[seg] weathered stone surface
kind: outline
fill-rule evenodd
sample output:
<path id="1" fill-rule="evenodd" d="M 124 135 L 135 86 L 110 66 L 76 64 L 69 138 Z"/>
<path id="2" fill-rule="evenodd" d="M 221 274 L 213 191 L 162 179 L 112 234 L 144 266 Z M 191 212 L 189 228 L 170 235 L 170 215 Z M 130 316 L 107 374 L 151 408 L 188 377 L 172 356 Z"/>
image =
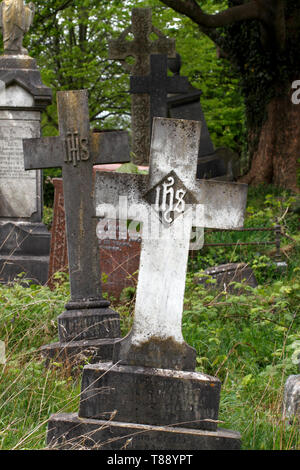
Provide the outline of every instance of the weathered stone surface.
<path id="1" fill-rule="evenodd" d="M 118 154 L 114 152 L 120 148 L 120 132 L 100 133 L 90 132 L 87 90 L 57 92 L 60 136 L 40 139 L 27 139 L 23 141 L 25 166 L 27 170 L 43 168 L 61 167 L 63 176 L 64 202 L 66 217 L 66 230 L 68 253 L 71 297 L 66 306 L 67 311 L 61 314 L 58 319 L 59 338 L 61 343 L 91 339 L 114 338 L 120 334 L 118 313 L 108 309 L 110 302 L 102 298 L 101 275 L 98 245 L 96 231 L 97 220 L 93 216 L 93 166 L 98 163 L 119 161 L 124 162 L 128 161 L 129 153 L 129 145 L 122 148 Z"/>
<path id="2" fill-rule="evenodd" d="M 108 174 L 97 174 L 95 194 L 96 204 L 96 215 L 113 218 L 113 214 L 109 214 L 110 209 L 121 211 L 120 195 L 127 195 L 126 205 L 129 211 L 132 206 L 136 213 L 136 217 L 132 214 L 128 219 L 142 220 L 144 224 L 142 235 L 142 248 L 136 299 L 134 324 L 130 335 L 118 342 L 114 361 L 120 360 L 125 364 L 153 367 L 161 367 L 191 370 L 195 367 L 195 351 L 186 345 L 182 337 L 181 324 L 183 300 L 190 232 L 192 226 L 225 228 L 226 226 L 237 227 L 242 226 L 247 192 L 246 186 L 208 181 L 196 181 L 195 176 L 197 163 L 200 128 L 200 122 L 156 118 L 153 134 L 149 177 L 144 175 Z M 152 223 L 151 216 L 158 217 L 146 197 L 152 189 L 162 196 L 166 187 L 173 193 L 175 205 L 175 194 L 183 194 L 187 198 L 191 192 L 193 198 L 191 202 L 201 209 L 193 220 L 185 220 L 185 232 L 182 231 L 182 217 L 172 218 L 170 226 L 165 226 L 161 222 L 159 238 L 144 229 Z M 164 354 L 166 342 L 173 345 L 171 355 Z M 174 189 L 175 178 L 171 171 L 176 172 L 178 184 Z M 170 201 L 168 200 L 164 216 L 168 213 Z"/>
<path id="3" fill-rule="evenodd" d="M 109 302 L 103 301 L 103 308 L 83 308 L 80 304 L 77 311 L 74 307 L 70 310 L 67 310 L 58 316 L 58 329 L 60 342 L 79 341 L 89 339 L 112 338 L 120 337 L 120 331 L 119 314 L 108 308 Z"/>
<path id="4" fill-rule="evenodd" d="M 0 58 L 0 67 L 1 101 L 9 108 L 11 105 L 11 111 L 15 110 L 16 108 L 25 111 L 30 107 L 32 102 L 36 111 L 41 111 L 52 102 L 52 91 L 41 82 L 41 75 L 37 67 L 35 59 L 32 58 L 27 55 L 2 55 Z M 11 99 L 15 96 L 22 99 L 19 101 L 14 101 Z"/>
<path id="5" fill-rule="evenodd" d="M 93 165 L 107 158 L 109 162 L 123 160 L 123 155 L 114 155 L 114 145 L 118 146 L 119 142 L 114 139 L 114 133 L 90 133 L 89 126 L 88 101 L 86 91 L 58 92 L 58 103 L 60 130 L 60 137 L 53 137 L 41 139 L 30 139 L 24 140 L 25 169 L 56 167 L 63 167 L 64 203 L 66 214 L 66 219 L 71 295 L 71 301 L 80 301 L 84 302 L 95 301 L 102 303 L 102 296 L 100 276 L 99 254 L 96 233 L 96 221 L 93 217 L 93 170 Z M 112 143 L 108 152 L 107 138 Z M 102 145 L 104 149 L 104 158 L 101 152 Z M 86 190 L 91 187 L 91 191 Z"/>
<path id="6" fill-rule="evenodd" d="M 49 257 L 50 239 L 50 235 L 44 224 L 20 222 L 7 222 L 0 220 L 0 282 L 5 283 L 13 281 L 19 273 L 25 273 L 25 278 L 37 284 L 45 284 L 47 281 Z"/>
<path id="7" fill-rule="evenodd" d="M 214 153 L 204 156 L 199 159 L 197 167 L 197 179 L 213 179 L 228 180 L 227 170 L 225 162 L 221 159 Z M 230 181 L 234 180 L 233 179 L 231 173 L 229 176 Z"/>
<path id="8" fill-rule="evenodd" d="M 79 416 L 61 414 L 50 418 L 47 444 L 70 448 L 70 439 L 77 445 L 83 444 L 90 448 L 99 448 L 100 441 L 103 449 L 119 448 L 125 444 L 119 439 L 126 437 L 125 447 L 135 449 L 209 449 L 240 448 L 240 436 L 235 433 L 216 431 L 218 414 L 220 387 L 219 380 L 199 373 L 183 371 L 178 369 L 194 370 L 196 352 L 185 343 L 182 335 L 181 326 L 186 267 L 192 225 L 203 227 L 206 216 L 210 224 L 222 225 L 242 223 L 246 191 L 246 186 L 230 186 L 215 182 L 202 185 L 198 191 L 195 179 L 200 131 L 200 124 L 195 122 L 155 118 L 153 136 L 149 177 L 143 178 L 138 175 L 115 174 L 97 178 L 96 198 L 95 203 L 97 217 L 138 220 L 143 222 L 141 259 L 134 322 L 131 332 L 125 339 L 116 342 L 116 355 L 110 363 L 89 365 L 84 368 Z M 193 212 L 190 207 L 185 207 L 184 195 L 194 192 L 190 205 L 202 205 L 211 199 L 217 206 L 213 210 Z M 146 236 L 145 222 L 150 214 L 160 229 L 158 233 Z M 125 203 L 127 209 L 135 203 L 135 215 L 123 214 L 121 205 Z M 153 188 L 156 193 L 154 207 L 146 196 Z M 151 434 L 147 442 L 140 436 L 150 430 Z M 187 213 L 186 230 L 180 231 Z M 216 222 L 211 217 L 217 212 Z M 217 197 L 210 189 L 217 190 Z M 228 194 L 229 200 L 223 201 Z"/>
<path id="9" fill-rule="evenodd" d="M 1 148 L 0 169 L 0 195 L 1 199 L 0 212 L 0 217 L 31 219 L 34 214 L 41 210 L 38 206 L 40 205 L 41 179 L 41 172 L 34 171 L 30 172 L 25 172 L 24 165 L 22 138 L 38 137 L 40 134 L 40 112 L 27 112 L 24 120 L 22 111 L 14 112 L 11 119 L 7 119 L 7 114 L 0 111 L 0 144 Z M 11 99 L 18 104 L 18 95 L 14 95 Z"/>
<path id="10" fill-rule="evenodd" d="M 182 426 L 187 428 L 216 430 L 217 425 L 220 389 L 220 380 L 197 372 L 187 372 L 164 369 L 155 369 L 148 367 L 138 367 L 114 365 L 109 363 L 89 365 L 84 368 L 79 417 L 109 420 L 114 413 L 113 421 L 159 425 Z"/>
<path id="11" fill-rule="evenodd" d="M 154 54 L 150 56 L 150 74 L 146 76 L 130 76 L 130 94 L 136 94 L 149 95 L 150 103 L 150 132 L 152 128 L 153 117 L 168 117 L 167 94 L 170 93 L 184 93 L 188 91 L 189 85 L 187 77 L 177 75 L 169 76 L 168 77 L 167 56 L 162 54 Z"/>
<path id="12" fill-rule="evenodd" d="M 71 414 L 62 413 L 51 416 L 48 423 L 47 446 L 51 448 L 66 450 L 74 449 L 81 450 L 89 449 L 94 450 L 119 450 L 123 449 L 130 450 L 178 450 L 182 451 L 189 450 L 239 450 L 241 445 L 241 437 L 239 433 L 220 428 L 216 432 L 203 430 L 189 429 L 183 427 L 157 426 L 140 424 L 124 423 L 83 418 L 79 418 L 75 413 Z"/>
<path id="13" fill-rule="evenodd" d="M 300 375 L 290 375 L 285 383 L 284 394 L 283 413 L 283 417 L 291 423 L 296 419 L 298 419 L 300 424 Z"/>
<path id="14" fill-rule="evenodd" d="M 203 285 L 207 288 L 217 288 L 223 290 L 227 292 L 239 294 L 246 290 L 242 288 L 237 288 L 229 283 L 234 282 L 243 283 L 252 287 L 257 287 L 257 282 L 254 274 L 252 269 L 245 263 L 229 263 L 209 268 L 204 271 L 205 276 L 195 277 L 195 282 Z M 212 278 L 216 280 L 216 284 L 207 283 L 206 281 L 208 278 Z"/>
<path id="15" fill-rule="evenodd" d="M 63 362 L 65 366 L 70 365 L 70 367 L 84 364 L 88 362 L 91 363 L 97 363 L 101 361 L 108 361 L 112 358 L 114 346 L 116 339 L 110 338 L 105 338 L 101 339 L 91 339 L 78 341 L 74 341 L 66 343 L 60 342 L 45 345 L 40 348 L 40 353 L 45 359 L 45 366 L 50 366 L 52 361 L 59 362 Z"/>
<path id="16" fill-rule="evenodd" d="M 201 136 L 199 150 L 199 155 L 197 169 L 197 179 L 217 179 L 221 181 L 235 181 L 240 175 L 240 160 L 239 155 L 228 148 L 224 147 L 215 149 L 210 137 L 205 118 L 200 101 L 200 97 L 203 92 L 189 84 L 189 88 L 188 92 L 168 96 L 168 117 L 179 119 L 196 120 L 201 121 L 202 125 L 201 130 Z M 176 58 L 168 58 L 168 65 L 171 71 L 176 75 L 180 76 L 181 60 L 180 55 L 176 53 Z"/>
<path id="17" fill-rule="evenodd" d="M 202 179 L 213 179 L 223 181 L 236 181 L 240 175 L 240 159 L 238 154 L 230 149 L 225 147 L 220 147 L 215 150 L 210 154 L 199 158 L 197 170 L 197 178 Z"/>
<path id="18" fill-rule="evenodd" d="M 201 162 L 201 158 L 211 154 L 214 152 L 214 146 L 211 140 L 203 111 L 201 105 L 200 98 L 202 94 L 202 91 L 193 87 L 189 82 L 188 89 L 185 93 L 169 94 L 167 99 L 168 113 L 168 117 L 178 119 L 201 121 L 201 133 L 198 158 Z M 175 76 L 180 76 L 181 62 L 181 56 L 177 53 L 175 58 L 168 58 L 168 66 Z M 198 174 L 197 172 L 197 178 L 202 178 Z"/>

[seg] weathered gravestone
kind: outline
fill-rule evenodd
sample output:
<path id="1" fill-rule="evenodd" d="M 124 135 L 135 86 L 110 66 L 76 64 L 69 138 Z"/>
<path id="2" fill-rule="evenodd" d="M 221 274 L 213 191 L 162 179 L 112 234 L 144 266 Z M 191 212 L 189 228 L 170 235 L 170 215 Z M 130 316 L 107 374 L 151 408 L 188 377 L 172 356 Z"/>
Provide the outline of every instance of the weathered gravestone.
<path id="1" fill-rule="evenodd" d="M 228 263 L 208 268 L 204 271 L 204 275 L 195 276 L 195 283 L 202 284 L 208 289 L 216 289 L 238 295 L 247 292 L 245 288 L 246 286 L 257 287 L 257 282 L 252 268 L 246 263 Z M 244 285 L 237 287 L 233 283 L 240 283 Z M 217 282 L 214 283 L 206 282 L 213 279 Z"/>
<path id="2" fill-rule="evenodd" d="M 40 139 L 28 139 L 23 141 L 25 166 L 26 169 L 62 167 L 64 198 L 70 281 L 71 298 L 66 305 L 66 311 L 59 315 L 58 323 L 59 342 L 42 348 L 45 355 L 55 356 L 62 354 L 69 358 L 83 349 L 94 348 L 94 359 L 111 357 L 112 349 L 115 339 L 120 336 L 119 317 L 117 313 L 108 308 L 110 303 L 102 297 L 101 277 L 98 246 L 96 232 L 96 221 L 93 217 L 93 165 L 98 163 L 120 161 L 121 155 L 115 156 L 114 145 L 117 139 L 112 132 L 102 134 L 90 132 L 89 125 L 88 96 L 85 90 L 76 91 L 58 92 L 57 96 L 60 136 Z"/>
<path id="3" fill-rule="evenodd" d="M 284 387 L 283 408 L 283 419 L 286 420 L 289 424 L 296 423 L 298 426 L 300 423 L 300 375 L 290 375 L 287 379 Z"/>
<path id="4" fill-rule="evenodd" d="M 25 273 L 25 277 L 36 283 L 44 284 L 47 280 L 50 240 L 50 235 L 42 221 L 43 196 L 42 185 L 42 171 L 35 171 L 25 172 L 24 168 L 22 138 L 39 137 L 41 125 L 41 113 L 52 100 L 52 94 L 50 89 L 43 85 L 35 60 L 28 56 L 22 45 L 24 33 L 28 31 L 34 14 L 32 7 L 25 6 L 22 0 L 3 1 L 0 6 L 0 21 L 3 32 L 4 46 L 4 54 L 0 58 L 0 216 L 0 282 L 5 283 L 11 281 L 20 273 Z"/>
<path id="5" fill-rule="evenodd" d="M 119 218 L 125 202 L 138 221 L 143 220 L 143 231 L 139 278 L 136 299 L 134 323 L 130 333 L 115 344 L 113 362 L 84 366 L 79 414 L 55 414 L 49 420 L 47 441 L 49 445 L 67 449 L 80 444 L 84 448 L 119 449 L 182 449 L 238 449 L 240 445 L 240 434 L 217 428 L 220 387 L 220 380 L 194 371 L 196 363 L 196 351 L 184 342 L 181 329 L 187 260 L 192 226 L 225 228 L 241 226 L 246 203 L 247 187 L 243 185 L 210 181 L 199 181 L 195 179 L 201 123 L 197 122 L 156 118 L 154 122 L 151 149 L 149 178 L 143 175 L 109 174 L 97 174 L 96 189 L 96 215 L 110 217 L 118 207 Z"/>
<path id="6" fill-rule="evenodd" d="M 109 41 L 109 58 L 120 61 L 125 69 L 133 75 L 142 77 L 150 74 L 150 58 L 151 54 L 165 54 L 170 57 L 175 57 L 175 40 L 166 38 L 159 30 L 152 25 L 152 12 L 151 8 L 134 8 L 132 11 L 132 25 L 126 28 L 123 32 L 117 39 Z M 149 151 L 150 147 L 150 130 L 151 126 L 150 105 L 149 95 L 145 93 L 132 94 L 131 101 L 131 123 L 132 143 L 131 147 L 134 154 L 134 162 L 140 165 L 144 165 L 148 164 Z M 133 57 L 136 60 L 132 66 L 125 60 L 129 57 Z M 157 40 L 151 40 L 151 34 L 156 34 Z M 131 33 L 134 37 L 133 40 L 127 40 Z"/>
<path id="7" fill-rule="evenodd" d="M 201 136 L 199 148 L 197 171 L 197 178 L 202 179 L 216 179 L 233 181 L 239 174 L 239 158 L 237 154 L 226 148 L 222 148 L 215 149 L 208 130 L 200 99 L 202 91 L 194 87 L 189 82 L 187 91 L 178 94 L 169 94 L 166 105 L 168 109 L 167 117 L 179 119 L 194 120 L 201 121 L 202 125 L 201 130 Z M 168 66 L 174 77 L 180 77 L 181 61 L 180 55 L 176 53 L 176 58 L 168 58 Z"/>

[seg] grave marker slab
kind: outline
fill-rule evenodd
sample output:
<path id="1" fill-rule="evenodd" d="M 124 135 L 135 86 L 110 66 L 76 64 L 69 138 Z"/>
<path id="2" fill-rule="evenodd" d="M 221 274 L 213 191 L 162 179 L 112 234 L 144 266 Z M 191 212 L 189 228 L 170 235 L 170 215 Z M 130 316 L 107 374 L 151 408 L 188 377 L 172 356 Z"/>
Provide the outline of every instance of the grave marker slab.
<path id="1" fill-rule="evenodd" d="M 30 170 L 40 168 L 62 167 L 64 198 L 70 281 L 70 299 L 66 306 L 66 310 L 58 318 L 58 327 L 61 349 L 66 352 L 65 343 L 99 339 L 115 338 L 120 335 L 119 322 L 119 315 L 108 308 L 110 303 L 102 297 L 101 278 L 98 247 L 96 232 L 96 221 L 93 217 L 93 165 L 98 163 L 120 161 L 121 155 L 115 156 L 114 149 L 117 139 L 113 132 L 103 134 L 90 132 L 89 122 L 88 99 L 87 90 L 58 92 L 57 96 L 60 136 L 40 139 L 28 139 L 23 141 L 25 169 Z M 56 344 L 50 350 L 56 350 L 60 346 Z"/>
<path id="2" fill-rule="evenodd" d="M 98 426 L 97 437 L 93 434 L 93 444 L 85 440 L 86 446 L 96 445 L 104 449 L 121 448 L 126 430 L 131 439 L 125 449 L 149 448 L 154 449 L 237 449 L 240 445 L 240 434 L 217 429 L 220 383 L 218 379 L 194 372 L 196 353 L 183 339 L 181 328 L 187 258 L 192 226 L 223 228 L 242 226 L 248 186 L 235 184 L 195 180 L 200 132 L 200 122 L 155 118 L 153 128 L 149 176 L 118 174 L 96 175 L 96 215 L 110 217 L 114 211 L 122 218 L 126 196 L 127 210 L 136 213 L 136 220 L 143 221 L 142 248 L 133 327 L 130 333 L 115 344 L 113 362 L 89 365 L 84 367 L 79 415 L 54 415 L 49 419 L 47 444 L 69 449 L 71 437 L 76 444 L 84 432 L 84 438 Z M 148 445 L 134 436 L 137 429 L 147 435 Z M 114 445 L 108 438 L 108 431 L 114 438 Z M 184 440 L 188 432 L 190 441 Z M 178 439 L 179 433 L 182 437 L 180 444 Z"/>
<path id="3" fill-rule="evenodd" d="M 132 22 L 130 26 L 123 31 L 119 38 L 109 41 L 109 58 L 120 61 L 125 69 L 132 75 L 137 76 L 147 76 L 150 72 L 150 58 L 151 54 L 165 54 L 169 57 L 175 57 L 175 40 L 166 37 L 156 28 L 152 24 L 152 12 L 151 8 L 134 8 L 132 11 Z M 150 103 L 149 96 L 144 93 L 139 94 L 133 94 L 131 98 L 131 121 L 132 143 L 132 151 L 135 155 L 134 162 L 140 165 L 147 165 L 150 146 L 150 129 L 151 125 L 150 114 Z M 135 61 L 133 65 L 128 64 L 125 60 L 129 57 L 133 57 Z M 157 36 L 156 40 L 151 39 L 151 32 Z M 127 38 L 131 33 L 134 37 L 131 42 Z"/>
<path id="4" fill-rule="evenodd" d="M 4 39 L 4 55 L 0 56 L 0 213 L 0 282 L 5 283 L 12 281 L 19 274 L 24 272 L 26 278 L 36 283 L 44 284 L 47 280 L 47 274 L 49 257 L 50 235 L 42 221 L 43 197 L 41 171 L 24 172 L 22 138 L 40 137 L 41 119 L 41 113 L 52 102 L 52 94 L 50 89 L 43 85 L 35 60 L 28 56 L 26 50 L 22 46 L 24 32 L 29 28 L 33 15 L 33 11 L 21 1 L 1 2 L 0 9 L 2 13 L 1 20 Z M 28 21 L 21 30 L 18 25 L 29 13 Z"/>

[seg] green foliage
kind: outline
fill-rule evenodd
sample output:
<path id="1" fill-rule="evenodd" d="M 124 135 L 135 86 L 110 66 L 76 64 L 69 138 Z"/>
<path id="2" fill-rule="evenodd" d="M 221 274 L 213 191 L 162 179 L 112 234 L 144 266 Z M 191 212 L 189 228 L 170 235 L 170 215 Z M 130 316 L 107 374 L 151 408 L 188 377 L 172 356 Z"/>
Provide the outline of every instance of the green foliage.
<path id="1" fill-rule="evenodd" d="M 218 377 L 222 383 L 220 410 L 220 426 L 239 431 L 242 436 L 243 449 L 300 449 L 299 427 L 287 425 L 282 419 L 283 386 L 288 376 L 297 373 L 296 360 L 300 352 L 300 239 L 294 213 L 289 211 L 292 200 L 288 193 L 269 186 L 263 186 L 255 190 L 250 189 L 246 223 L 251 225 L 258 222 L 271 227 L 274 218 L 279 217 L 295 240 L 288 259 L 289 267 L 286 272 L 279 273 L 272 270 L 272 258 L 268 251 L 256 253 L 248 249 L 240 256 L 235 247 L 228 249 L 228 257 L 236 261 L 244 261 L 246 254 L 260 283 L 257 288 L 245 287 L 242 296 L 217 291 L 212 281 L 209 289 L 194 283 L 193 278 L 200 270 L 218 262 L 224 262 L 225 250 L 215 249 L 211 251 L 201 250 L 196 260 L 190 260 L 184 302 L 183 333 L 185 340 L 197 350 L 197 370 Z M 0 340 L 5 341 L 7 361 L 5 365 L 0 365 L 0 418 L 1 422 L 0 449 L 43 449 L 45 445 L 46 423 L 51 413 L 62 411 L 77 413 L 80 389 L 80 376 L 71 376 L 66 364 L 53 362 L 51 368 L 45 368 L 38 352 L 40 346 L 57 341 L 57 316 L 63 311 L 66 300 L 69 296 L 68 276 L 61 272 L 57 277 L 56 291 L 51 291 L 46 287 L 30 285 L 26 287 L 21 278 L 11 286 L 0 285 L 1 310 L 0 315 Z M 113 302 L 112 307 L 120 314 L 122 337 L 128 333 L 132 325 L 135 300 L 135 288 L 126 288 L 120 304 Z M 243 284 L 235 283 L 235 287 L 240 288 Z"/>
<path id="2" fill-rule="evenodd" d="M 6 346 L 6 364 L 0 366 L 0 394 L 1 398 L 0 413 L 1 430 L 0 435 L 0 449 L 6 449 L 43 448 L 45 444 L 46 426 L 50 414 L 61 411 L 73 411 L 78 408 L 80 388 L 80 381 L 66 373 L 66 369 L 60 363 L 50 369 L 46 368 L 38 352 L 39 347 L 45 344 L 57 341 L 57 314 L 63 311 L 65 302 L 69 294 L 69 285 L 67 281 L 57 286 L 56 290 L 52 292 L 46 287 L 33 285 L 22 280 L 20 275 L 18 280 L 11 286 L 1 285 L 0 290 L 1 311 L 0 316 L 0 337 Z"/>
<path id="3" fill-rule="evenodd" d="M 289 374 L 297 374 L 296 358 L 299 353 L 300 327 L 299 318 L 300 281 L 299 272 L 294 271 L 292 283 L 286 280 L 274 282 L 271 286 L 260 286 L 255 289 L 248 287 L 245 295 L 238 296 L 206 290 L 204 286 L 194 284 L 192 276 L 188 277 L 186 289 L 183 329 L 185 340 L 197 350 L 198 371 L 208 373 L 221 379 L 222 387 L 220 410 L 220 418 L 223 427 L 239 430 L 242 435 L 243 449 L 276 449 L 299 448 L 300 442 L 299 429 L 286 429 L 282 419 L 283 385 Z"/>
<path id="4" fill-rule="evenodd" d="M 168 35 L 176 39 L 176 50 L 181 55 L 182 61 L 181 75 L 187 76 L 191 84 L 202 91 L 201 103 L 209 131 L 213 142 L 216 147 L 228 147 L 240 154 L 245 145 L 245 109 L 243 99 L 239 89 L 239 77 L 227 59 L 219 58 L 218 50 L 215 44 L 188 18 L 162 6 L 161 2 L 154 0 L 141 2 L 145 6 L 153 7 L 153 24 Z M 206 0 L 205 5 L 205 12 L 212 13 L 225 7 L 227 2 Z"/>
<path id="5" fill-rule="evenodd" d="M 264 279 L 266 276 L 271 279 L 281 277 L 281 271 L 275 270 L 274 263 L 274 253 L 275 247 L 266 245 L 248 246 L 239 246 L 234 244 L 241 242 L 263 242 L 274 241 L 274 232 L 262 232 L 258 231 L 244 232 L 227 231 L 213 232 L 205 230 L 205 242 L 210 243 L 232 243 L 233 247 L 206 247 L 200 252 L 195 253 L 190 260 L 190 266 L 195 270 L 203 270 L 210 266 L 234 262 L 246 262 L 254 269 L 259 281 Z M 299 232 L 299 215 L 290 210 L 296 199 L 287 191 L 276 188 L 270 185 L 263 185 L 253 188 L 249 187 L 248 196 L 248 203 L 244 226 L 246 228 L 273 227 L 278 223 L 281 225 L 284 232 L 296 240 Z M 288 261 L 288 270 L 287 274 L 291 275 L 292 270 L 296 267 L 299 261 L 297 257 L 293 258 L 283 252 L 282 257 Z M 281 238 L 281 249 L 290 244 L 289 239 Z M 299 253 L 298 244 L 294 249 L 297 254 Z"/>
<path id="6" fill-rule="evenodd" d="M 243 146 L 244 132 L 244 107 L 242 97 L 237 89 L 238 77 L 232 70 L 228 61 L 218 58 L 216 47 L 208 37 L 202 33 L 194 23 L 182 15 L 175 14 L 171 9 L 165 7 L 157 0 L 129 0 L 125 3 L 119 0 L 101 1 L 74 0 L 65 2 L 61 0 L 51 0 L 45 3 L 40 0 L 34 0 L 36 11 L 33 27 L 26 36 L 25 44 L 29 49 L 31 55 L 36 58 L 44 83 L 53 89 L 53 104 L 47 108 L 42 121 L 43 135 L 57 135 L 56 91 L 72 89 L 88 89 L 91 124 L 95 127 L 108 128 L 128 128 L 130 123 L 129 76 L 118 62 L 108 60 L 108 39 L 117 37 L 130 23 L 131 11 L 133 7 L 151 6 L 153 10 L 153 23 L 165 34 L 176 39 L 177 51 L 181 54 L 183 65 L 181 73 L 187 76 L 193 85 L 203 90 L 202 104 L 212 138 L 216 146 L 227 146 L 239 152 Z M 227 2 L 206 0 L 206 10 L 212 13 L 225 6 Z"/>

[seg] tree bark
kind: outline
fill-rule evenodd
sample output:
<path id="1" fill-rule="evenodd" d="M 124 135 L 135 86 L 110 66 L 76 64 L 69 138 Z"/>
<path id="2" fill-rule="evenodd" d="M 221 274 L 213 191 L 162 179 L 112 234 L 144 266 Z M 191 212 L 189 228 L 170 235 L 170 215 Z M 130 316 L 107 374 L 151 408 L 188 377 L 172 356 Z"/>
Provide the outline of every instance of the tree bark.
<path id="1" fill-rule="evenodd" d="M 294 192 L 300 192 L 300 188 L 297 184 L 297 171 L 299 171 L 300 147 L 300 105 L 293 104 L 290 95 L 286 94 L 285 96 L 275 97 L 268 103 L 266 111 L 267 117 L 260 130 L 258 137 L 255 129 L 249 129 L 249 142 L 253 142 L 253 138 L 258 138 L 258 144 L 252 158 L 250 171 L 246 175 L 239 179 L 239 182 L 255 185 L 262 183 L 271 183 L 277 186 L 288 189 Z"/>

